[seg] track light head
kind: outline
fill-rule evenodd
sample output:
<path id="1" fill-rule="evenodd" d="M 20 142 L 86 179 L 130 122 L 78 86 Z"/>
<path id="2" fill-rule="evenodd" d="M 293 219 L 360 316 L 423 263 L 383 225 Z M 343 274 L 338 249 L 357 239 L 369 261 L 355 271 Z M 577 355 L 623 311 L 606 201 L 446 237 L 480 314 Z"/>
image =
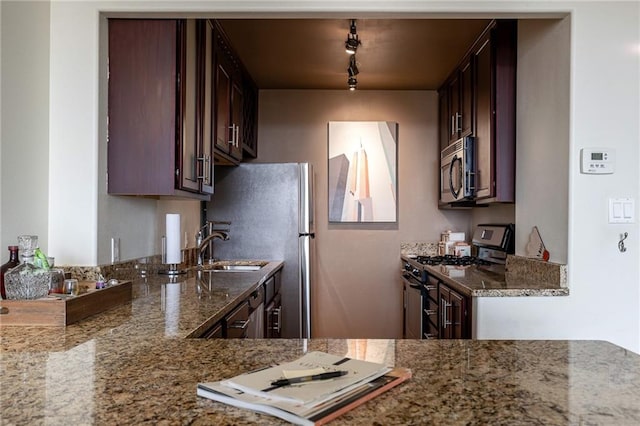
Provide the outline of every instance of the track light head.
<path id="1" fill-rule="evenodd" d="M 352 55 L 356 53 L 358 47 L 361 43 L 359 39 L 357 34 L 349 34 L 347 39 L 345 43 L 345 50 L 347 53 Z"/>
<path id="2" fill-rule="evenodd" d="M 348 73 L 349 77 L 351 77 L 356 76 L 359 72 L 356 61 L 354 53 L 350 58 L 350 63 L 348 69 Z"/>
<path id="3" fill-rule="evenodd" d="M 352 91 L 356 90 L 357 86 L 357 79 L 353 76 L 352 76 L 348 78 L 348 80 L 349 90 Z"/>
<path id="4" fill-rule="evenodd" d="M 356 20 L 352 18 L 350 25 L 350 31 L 347 38 L 345 42 L 345 49 L 348 54 L 354 54 L 357 50 L 358 47 L 361 43 L 358 37 L 357 33 L 356 24 Z"/>

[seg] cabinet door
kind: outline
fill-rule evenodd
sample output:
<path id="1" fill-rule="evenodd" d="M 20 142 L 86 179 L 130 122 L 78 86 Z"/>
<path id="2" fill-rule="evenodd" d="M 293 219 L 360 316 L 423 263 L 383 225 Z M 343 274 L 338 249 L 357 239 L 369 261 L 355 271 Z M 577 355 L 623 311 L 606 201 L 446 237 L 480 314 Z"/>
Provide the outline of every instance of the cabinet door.
<path id="1" fill-rule="evenodd" d="M 242 149 L 244 128 L 243 127 L 243 94 L 242 89 L 237 82 L 233 82 L 231 92 L 231 134 L 230 155 L 237 160 L 242 160 Z"/>
<path id="2" fill-rule="evenodd" d="M 201 42 L 199 51 L 201 60 L 203 63 L 201 67 L 202 73 L 200 80 L 202 91 L 202 111 L 201 115 L 202 119 L 200 124 L 202 135 L 200 149 L 199 160 L 201 183 L 201 190 L 203 193 L 212 194 L 214 189 L 213 134 L 213 123 L 215 122 L 213 113 L 214 95 L 214 71 L 213 36 L 213 30 L 211 22 L 208 20 L 202 21 Z"/>
<path id="3" fill-rule="evenodd" d="M 251 78 L 246 73 L 243 77 L 243 126 L 242 139 L 243 153 L 253 158 L 257 158 L 257 150 L 258 102 L 258 90 Z"/>
<path id="4" fill-rule="evenodd" d="M 471 338 L 471 323 L 470 300 L 441 282 L 439 288 L 440 339 L 466 339 Z"/>
<path id="5" fill-rule="evenodd" d="M 517 22 L 513 20 L 499 20 L 491 30 L 480 39 L 474 53 L 476 68 L 475 84 L 476 88 L 476 156 L 477 160 L 476 193 L 478 200 L 484 202 L 515 202 L 515 107 L 517 44 Z"/>
<path id="6" fill-rule="evenodd" d="M 465 298 L 453 290 L 449 290 L 449 300 L 450 310 L 448 316 L 450 323 L 449 331 L 451 339 L 460 339 L 465 338 L 466 329 L 465 328 Z"/>
<path id="7" fill-rule="evenodd" d="M 477 198 L 484 198 L 492 196 L 493 191 L 494 173 L 492 167 L 492 139 L 493 113 L 491 93 L 491 41 L 488 34 L 483 41 L 479 44 L 479 48 L 474 52 L 476 68 L 475 89 L 475 100 L 476 120 L 475 133 L 476 177 L 476 194 Z"/>
<path id="8" fill-rule="evenodd" d="M 462 65 L 460 71 L 460 100 L 459 133 L 459 137 L 467 136 L 472 134 L 474 129 L 473 110 L 473 65 L 472 56 L 470 55 Z"/>
<path id="9" fill-rule="evenodd" d="M 419 286 L 412 284 L 405 278 L 403 278 L 404 286 L 404 328 L 403 337 L 407 339 L 422 339 L 422 320 L 423 322 L 422 312 L 423 304 L 421 291 Z"/>
<path id="10" fill-rule="evenodd" d="M 159 195 L 174 193 L 176 183 L 176 139 L 177 135 L 176 108 L 178 104 L 176 96 L 179 66 L 177 62 L 179 49 L 177 42 L 178 20 L 155 20 L 109 19 L 108 146 L 108 190 L 109 194 L 136 195 L 140 194 Z"/>
<path id="11" fill-rule="evenodd" d="M 438 155 L 445 148 L 448 146 L 450 138 L 450 131 L 449 122 L 450 118 L 449 111 L 449 106 L 448 91 L 446 87 L 442 87 L 438 92 L 438 102 L 439 124 L 439 150 Z"/>
<path id="12" fill-rule="evenodd" d="M 198 192 L 200 188 L 200 182 L 198 178 L 198 168 L 199 140 L 196 121 L 199 111 L 198 69 L 197 28 L 195 20 L 191 19 L 184 22 L 184 39 L 182 43 L 183 70 L 180 83 L 183 92 L 182 107 L 182 122 L 181 126 L 182 134 L 180 143 L 181 149 L 179 175 L 180 173 L 180 189 Z"/>
<path id="13" fill-rule="evenodd" d="M 216 116 L 215 139 L 215 147 L 224 153 L 228 152 L 231 139 L 230 106 L 230 101 L 231 81 L 230 70 L 226 63 L 224 56 L 221 52 L 216 52 L 215 103 Z"/>
<path id="14" fill-rule="evenodd" d="M 460 89 L 461 87 L 460 76 L 457 72 L 449 82 L 448 89 L 449 119 L 449 143 L 459 139 L 461 121 L 460 118 Z"/>
<path id="15" fill-rule="evenodd" d="M 266 338 L 281 338 L 282 320 L 282 312 L 281 297 L 279 292 L 268 305 L 265 309 L 265 330 L 264 334 Z"/>

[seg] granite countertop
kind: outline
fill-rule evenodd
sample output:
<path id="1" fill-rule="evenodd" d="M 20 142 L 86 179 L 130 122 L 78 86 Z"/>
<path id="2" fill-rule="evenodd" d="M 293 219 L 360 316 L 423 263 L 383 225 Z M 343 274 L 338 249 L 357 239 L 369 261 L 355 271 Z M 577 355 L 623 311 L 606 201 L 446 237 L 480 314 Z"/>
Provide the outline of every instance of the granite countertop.
<path id="1" fill-rule="evenodd" d="M 441 280 L 456 290 L 467 296 L 478 297 L 505 297 L 528 296 L 565 296 L 569 294 L 569 290 L 566 284 L 566 265 L 558 265 L 512 256 L 508 257 L 506 267 L 502 265 L 476 266 L 423 265 L 414 261 L 411 255 L 403 254 L 401 257 L 404 262 L 409 262 L 415 267 L 426 271 L 431 275 Z"/>
<path id="2" fill-rule="evenodd" d="M 13 346 L 13 338 L 0 340 L 2 381 L 0 389 L 1 424 L 154 424 L 233 425 L 284 424 L 279 419 L 228 406 L 196 396 L 196 383 L 219 380 L 270 364 L 296 359 L 309 349 L 410 368 L 413 374 L 412 379 L 335 420 L 334 425 L 371 424 L 397 425 L 416 424 L 554 424 L 640 424 L 640 356 L 609 343 L 598 341 L 524 341 L 432 340 L 290 339 L 258 340 L 182 339 L 121 333 L 89 332 L 84 342 L 55 349 L 48 348 L 47 336 L 33 335 L 25 329 L 24 344 Z M 52 330 L 48 336 L 52 338 L 62 331 Z"/>
<path id="3" fill-rule="evenodd" d="M 284 424 L 278 419 L 225 405 L 196 396 L 196 383 L 223 379 L 270 364 L 293 360 L 309 350 L 316 350 L 408 368 L 414 373 L 412 379 L 334 421 L 336 425 L 369 424 L 401 425 L 410 424 L 640 424 L 640 408 L 637 397 L 640 392 L 640 356 L 607 342 L 579 341 L 378 340 L 352 339 L 186 339 L 205 323 L 220 317 L 283 265 L 274 261 L 258 272 L 211 273 L 212 282 L 199 280 L 196 273 L 174 279 L 160 276 L 139 277 L 133 281 L 134 297 L 132 302 L 66 327 L 0 327 L 0 424 L 154 424 L 233 425 Z"/>
<path id="4" fill-rule="evenodd" d="M 107 334 L 128 339 L 137 338 L 176 338 L 197 337 L 223 317 L 271 276 L 283 267 L 283 261 L 272 261 L 257 271 L 241 272 L 203 272 L 192 269 L 186 274 L 173 277 L 155 274 L 128 276 L 132 281 L 133 298 L 131 303 L 125 304 L 66 327 L 2 326 L 2 319 L 0 315 L 0 324 L 1 340 L 12 348 L 29 348 L 34 338 L 38 341 L 42 349 L 55 350 L 65 350 L 96 336 Z"/>

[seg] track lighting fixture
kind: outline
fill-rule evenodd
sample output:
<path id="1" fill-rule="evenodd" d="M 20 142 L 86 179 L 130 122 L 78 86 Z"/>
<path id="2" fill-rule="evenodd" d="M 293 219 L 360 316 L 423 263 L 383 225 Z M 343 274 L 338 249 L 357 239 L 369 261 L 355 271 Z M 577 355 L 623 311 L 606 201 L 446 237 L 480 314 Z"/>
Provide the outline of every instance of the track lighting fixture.
<path id="1" fill-rule="evenodd" d="M 348 78 L 348 80 L 349 90 L 352 91 L 356 90 L 357 86 L 357 79 L 353 76 L 352 76 Z"/>
<path id="2" fill-rule="evenodd" d="M 357 86 L 357 81 L 356 77 L 359 73 L 355 54 L 358 47 L 361 43 L 358 37 L 356 27 L 356 22 L 354 18 L 350 22 L 350 31 L 346 40 L 345 45 L 346 50 L 350 55 L 349 61 L 349 65 L 347 70 L 348 74 L 348 86 L 350 91 L 356 90 Z"/>
<path id="3" fill-rule="evenodd" d="M 362 44 L 358 38 L 356 27 L 356 21 L 352 18 L 350 26 L 350 31 L 347 38 L 345 42 L 345 49 L 348 54 L 355 54 L 359 45 Z"/>

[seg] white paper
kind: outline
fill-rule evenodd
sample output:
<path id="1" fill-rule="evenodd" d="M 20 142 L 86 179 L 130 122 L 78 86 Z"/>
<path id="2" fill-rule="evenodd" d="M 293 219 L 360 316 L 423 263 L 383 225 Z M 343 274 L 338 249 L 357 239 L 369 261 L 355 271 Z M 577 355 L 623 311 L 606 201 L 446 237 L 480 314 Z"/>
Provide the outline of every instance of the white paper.
<path id="1" fill-rule="evenodd" d="M 166 214 L 166 264 L 181 264 L 180 236 L 181 234 L 180 227 L 180 214 Z"/>
<path id="2" fill-rule="evenodd" d="M 387 373 L 391 369 L 382 364 L 348 358 L 316 351 L 307 353 L 297 360 L 268 368 L 242 374 L 220 382 L 222 386 L 227 386 L 255 396 L 296 404 L 302 404 L 312 406 L 347 392 L 365 382 L 370 381 Z M 331 380 L 320 380 L 276 388 L 271 387 L 271 382 L 283 378 L 283 371 L 307 370 L 308 369 L 321 369 L 325 372 L 334 371 L 348 371 L 348 374 Z"/>

